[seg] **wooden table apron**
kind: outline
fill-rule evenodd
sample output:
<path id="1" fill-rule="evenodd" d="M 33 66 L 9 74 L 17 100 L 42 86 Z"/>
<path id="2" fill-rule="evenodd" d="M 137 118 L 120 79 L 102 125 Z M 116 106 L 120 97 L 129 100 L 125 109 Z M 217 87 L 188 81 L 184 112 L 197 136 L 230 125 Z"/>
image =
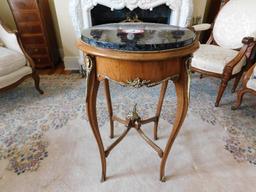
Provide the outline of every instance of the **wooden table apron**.
<path id="1" fill-rule="evenodd" d="M 160 170 L 160 180 L 165 182 L 165 167 L 167 158 L 173 143 L 182 125 L 187 113 L 189 99 L 190 63 L 193 52 L 199 47 L 199 43 L 196 41 L 192 44 L 183 48 L 160 51 L 140 52 L 133 52 L 117 51 L 109 49 L 97 48 L 80 41 L 76 45 L 85 55 L 85 62 L 87 73 L 87 88 L 86 105 L 89 122 L 98 145 L 101 158 L 102 170 L 102 181 L 106 181 L 106 159 L 110 152 L 125 136 L 128 132 L 130 128 L 135 128 L 147 142 L 158 154 L 161 159 Z M 138 88 L 142 86 L 153 86 L 162 83 L 162 87 L 155 117 L 145 120 L 132 118 L 123 120 L 113 115 L 108 79 L 126 86 L 132 86 Z M 154 138 L 157 139 L 157 128 L 164 97 L 166 89 L 168 84 L 168 80 L 172 80 L 175 86 L 177 98 L 177 109 L 174 124 L 166 145 L 164 149 L 162 150 L 145 135 L 140 128 L 141 125 L 151 122 L 155 122 L 154 131 Z M 96 102 L 98 89 L 100 81 L 104 81 L 104 84 L 110 119 L 110 137 L 114 138 L 114 132 L 113 121 L 118 121 L 126 125 L 128 129 L 109 147 L 105 151 L 98 126 L 96 110 Z M 136 111 L 133 112 L 137 115 Z"/>

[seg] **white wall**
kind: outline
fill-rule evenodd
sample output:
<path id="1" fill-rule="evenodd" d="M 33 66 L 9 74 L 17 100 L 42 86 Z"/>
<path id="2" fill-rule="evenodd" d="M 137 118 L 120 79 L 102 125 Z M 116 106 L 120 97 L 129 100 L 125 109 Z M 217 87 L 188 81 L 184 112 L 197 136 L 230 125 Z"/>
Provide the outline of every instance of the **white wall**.
<path id="1" fill-rule="evenodd" d="M 193 0 L 194 4 L 194 17 L 198 17 L 199 16 L 203 18 L 205 12 L 205 8 L 207 3 L 207 0 Z"/>
<path id="2" fill-rule="evenodd" d="M 74 29 L 69 13 L 69 0 L 54 0 L 54 3 L 58 22 L 61 39 L 63 48 L 64 56 L 64 58 L 63 58 L 66 70 L 69 70 L 78 69 L 79 66 L 77 61 L 78 59 L 78 55 L 79 53 L 77 48 L 76 47 L 76 43 L 77 39 L 75 35 Z"/>
<path id="3" fill-rule="evenodd" d="M 7 2 L 7 0 L 0 0 L 0 19 L 7 25 L 13 29 L 15 28 L 15 24 L 13 19 L 11 11 Z"/>

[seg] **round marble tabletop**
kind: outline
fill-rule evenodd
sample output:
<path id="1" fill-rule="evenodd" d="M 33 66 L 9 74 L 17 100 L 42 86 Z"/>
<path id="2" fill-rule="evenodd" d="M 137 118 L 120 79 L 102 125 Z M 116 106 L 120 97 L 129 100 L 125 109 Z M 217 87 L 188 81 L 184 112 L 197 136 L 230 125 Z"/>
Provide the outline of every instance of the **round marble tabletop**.
<path id="1" fill-rule="evenodd" d="M 187 46 L 191 44 L 195 41 L 196 37 L 195 33 L 188 29 L 164 24 L 148 23 L 113 23 L 111 24 L 106 24 L 102 25 L 94 26 L 90 28 L 83 30 L 81 38 L 83 42 L 96 47 L 103 48 L 113 49 L 123 51 L 156 51 L 172 49 L 181 48 Z"/>

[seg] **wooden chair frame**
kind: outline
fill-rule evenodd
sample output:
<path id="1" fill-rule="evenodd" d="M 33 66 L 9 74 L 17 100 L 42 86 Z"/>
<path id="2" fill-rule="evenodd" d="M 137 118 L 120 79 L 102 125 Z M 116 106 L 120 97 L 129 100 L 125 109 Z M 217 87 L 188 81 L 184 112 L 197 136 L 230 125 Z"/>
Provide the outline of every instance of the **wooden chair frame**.
<path id="1" fill-rule="evenodd" d="M 26 59 L 28 64 L 29 64 L 32 69 L 32 73 L 25 76 L 18 80 L 14 83 L 3 88 L 0 88 L 0 93 L 16 87 L 20 84 L 25 80 L 28 78 L 32 77 L 33 78 L 36 90 L 41 94 L 45 93 L 40 89 L 39 83 L 40 85 L 40 78 L 38 74 L 38 73 L 35 68 L 35 64 L 33 60 L 28 54 L 25 50 L 21 42 L 21 39 L 18 32 L 15 30 L 10 30 L 0 19 L 0 25 L 4 28 L 6 32 L 10 34 L 14 34 L 16 37 L 18 43 Z"/>
<path id="2" fill-rule="evenodd" d="M 242 89 L 238 91 L 237 96 L 237 100 L 235 105 L 233 107 L 232 105 L 232 110 L 234 110 L 238 109 L 241 105 L 243 98 L 243 97 L 245 93 L 249 93 L 256 96 L 256 91 L 247 87 L 247 84 L 250 79 L 252 74 L 253 74 L 254 69 L 256 66 L 256 64 L 254 64 L 245 74 L 243 78 L 242 85 Z"/>
<path id="3" fill-rule="evenodd" d="M 253 56 L 252 54 L 254 49 L 256 48 L 256 42 L 253 37 L 244 37 L 242 41 L 243 45 L 243 47 L 236 51 L 239 51 L 237 55 L 229 62 L 226 64 L 222 74 L 207 71 L 203 70 L 193 67 L 191 67 L 192 72 L 197 72 L 201 74 L 201 78 L 204 76 L 210 76 L 214 77 L 219 78 L 221 79 L 221 83 L 219 88 L 218 93 L 215 104 L 216 107 L 218 107 L 221 99 L 229 81 L 234 78 L 235 78 L 234 84 L 232 90 L 233 94 L 234 93 L 243 74 L 244 70 L 248 69 L 252 64 Z M 248 63 L 242 68 L 240 72 L 236 74 L 232 74 L 234 68 L 241 60 L 245 55 L 247 59 L 246 62 Z M 206 44 L 210 45 L 210 44 L 214 45 L 218 45 L 215 41 L 213 36 L 213 32 L 212 32 Z M 226 4 L 229 0 L 226 0 L 222 5 L 222 7 Z M 194 29 L 197 33 L 198 37 L 200 34 L 200 32 L 198 32 Z M 210 26 L 214 26 L 214 22 L 213 24 Z"/>

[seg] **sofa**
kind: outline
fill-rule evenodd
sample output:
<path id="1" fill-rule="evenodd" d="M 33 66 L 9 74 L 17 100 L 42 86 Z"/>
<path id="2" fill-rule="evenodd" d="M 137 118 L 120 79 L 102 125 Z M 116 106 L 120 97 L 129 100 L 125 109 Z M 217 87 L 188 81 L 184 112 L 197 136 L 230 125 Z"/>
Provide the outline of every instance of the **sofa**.
<path id="1" fill-rule="evenodd" d="M 34 62 L 25 51 L 21 43 L 19 35 L 16 31 L 12 31 L 5 26 L 1 20 L 0 23 L 0 92 L 8 90 L 17 86 L 21 83 L 28 78 L 33 78 L 35 85 L 36 90 L 41 94 L 43 93 L 39 86 L 40 79 L 38 74 L 34 67 Z"/>

